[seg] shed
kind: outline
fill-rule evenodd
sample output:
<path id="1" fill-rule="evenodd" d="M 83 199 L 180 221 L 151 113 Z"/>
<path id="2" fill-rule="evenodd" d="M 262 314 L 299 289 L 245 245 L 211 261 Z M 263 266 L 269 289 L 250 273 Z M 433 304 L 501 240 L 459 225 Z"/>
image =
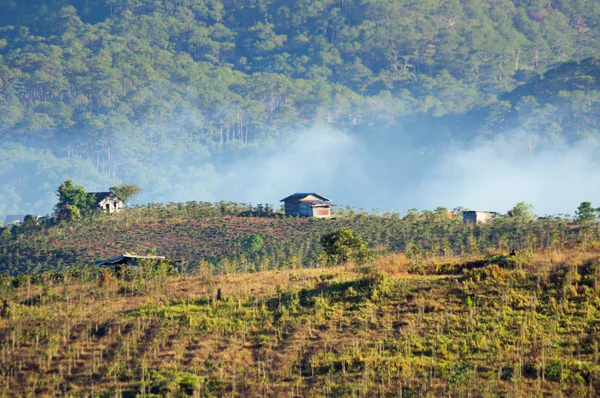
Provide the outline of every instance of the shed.
<path id="1" fill-rule="evenodd" d="M 139 260 L 145 260 L 151 263 L 155 263 L 156 264 L 160 261 L 164 261 L 167 259 L 163 256 L 144 256 L 129 254 L 124 254 L 97 262 L 95 266 L 114 269 L 117 275 L 121 275 L 123 271 L 127 269 L 140 270 L 142 265 L 144 261 Z"/>
<path id="2" fill-rule="evenodd" d="M 125 202 L 112 192 L 90 192 L 88 194 L 94 197 L 95 204 L 104 212 L 111 214 L 114 213 L 118 213 L 124 208 Z"/>
<path id="3" fill-rule="evenodd" d="M 463 222 L 486 223 L 492 221 L 498 217 L 498 213 L 489 211 L 463 211 Z"/>
<path id="4" fill-rule="evenodd" d="M 295 193 L 279 201 L 284 203 L 285 215 L 290 216 L 310 217 L 321 218 L 327 218 L 331 217 L 331 208 L 336 205 L 331 203 L 330 199 L 315 193 Z"/>
<path id="5" fill-rule="evenodd" d="M 96 263 L 97 266 L 113 266 L 120 265 L 135 266 L 139 266 L 139 260 L 164 260 L 167 258 L 163 256 L 144 256 L 128 254 L 125 254 L 107 259 Z"/>

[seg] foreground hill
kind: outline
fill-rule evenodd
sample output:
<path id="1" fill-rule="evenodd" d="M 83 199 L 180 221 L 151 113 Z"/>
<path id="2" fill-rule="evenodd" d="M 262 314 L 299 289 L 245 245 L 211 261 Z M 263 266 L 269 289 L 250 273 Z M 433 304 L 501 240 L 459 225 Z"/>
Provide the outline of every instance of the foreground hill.
<path id="1" fill-rule="evenodd" d="M 403 220 L 394 214 L 378 215 L 343 214 L 331 220 L 288 218 L 272 212 L 260 217 L 251 215 L 257 213 L 237 204 L 216 204 L 189 202 L 185 204 L 154 205 L 142 207 L 113 216 L 99 216 L 77 222 L 56 224 L 51 218 L 43 222 L 33 221 L 14 227 L 0 228 L 0 272 L 16 273 L 26 271 L 41 271 L 63 269 L 67 267 L 91 265 L 97 261 L 125 253 L 164 255 L 173 260 L 182 260 L 186 268 L 192 269 L 208 263 L 217 272 L 236 272 L 285 268 L 314 267 L 322 263 L 320 237 L 339 227 L 348 227 L 357 232 L 376 253 L 405 252 L 415 258 L 468 253 L 475 254 L 491 249 L 508 251 L 512 249 L 555 247 L 596 236 L 598 232 L 595 228 L 580 228 L 566 220 L 524 220 L 508 217 L 486 225 L 465 224 L 459 216 L 449 213 L 444 209 L 432 212 L 410 213 Z"/>
<path id="2" fill-rule="evenodd" d="M 304 270 L 268 271 L 249 274 L 213 276 L 203 267 L 194 275 L 170 277 L 162 273 L 134 275 L 125 280 L 103 275 L 99 280 L 76 277 L 49 278 L 32 285 L 29 278 L 3 279 L 0 294 L 6 303 L 0 319 L 1 362 L 0 392 L 5 395 L 41 395 L 148 396 L 152 394 L 178 396 L 409 396 L 456 396 L 537 395 L 594 396 L 600 388 L 598 325 L 600 321 L 600 245 L 589 243 L 586 247 L 521 253 L 514 257 L 448 257 L 424 262 L 423 276 L 408 273 L 414 264 L 402 256 L 384 258 L 367 268 L 342 267 Z"/>

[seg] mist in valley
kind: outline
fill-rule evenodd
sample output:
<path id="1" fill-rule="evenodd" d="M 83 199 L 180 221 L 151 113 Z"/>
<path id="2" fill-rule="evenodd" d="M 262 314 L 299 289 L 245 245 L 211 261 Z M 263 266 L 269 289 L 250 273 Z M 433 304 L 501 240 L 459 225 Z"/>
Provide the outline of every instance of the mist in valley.
<path id="1" fill-rule="evenodd" d="M 424 141 L 425 124 L 415 131 L 407 124 L 398 123 L 385 129 L 370 128 L 338 129 L 324 124 L 283 134 L 275 140 L 242 148 L 238 145 L 226 145 L 223 150 L 214 155 L 197 147 L 187 150 L 159 149 L 141 160 L 125 148 L 119 148 L 119 134 L 126 138 L 127 132 L 114 132 L 117 148 L 113 151 L 119 165 L 117 180 L 99 171 L 88 159 L 60 156 L 65 144 L 56 142 L 47 148 L 19 146 L 22 153 L 31 153 L 33 158 L 5 159 L 4 169 L 0 169 L 3 200 L 0 214 L 16 214 L 20 213 L 49 214 L 55 202 L 55 190 L 62 181 L 69 179 L 91 191 L 100 191 L 122 182 L 137 184 L 145 188 L 133 204 L 197 201 L 230 201 L 257 204 L 272 204 L 278 209 L 280 199 L 294 192 L 318 192 L 342 207 L 348 206 L 369 211 L 392 211 L 404 214 L 408 209 L 463 208 L 505 212 L 520 200 L 532 204 L 537 215 L 572 213 L 581 201 L 593 201 L 600 193 L 597 183 L 600 170 L 595 144 L 591 142 L 568 143 L 560 141 L 531 140 L 532 135 L 516 132 L 484 140 L 454 140 L 432 129 Z M 13 153 L 16 144 L 4 143 L 0 149 L 6 157 Z M 182 125 L 170 132 L 171 136 L 181 135 L 186 126 Z"/>
<path id="2" fill-rule="evenodd" d="M 325 127 L 315 127 L 258 154 L 224 166 L 221 184 L 214 187 L 213 198 L 257 203 L 272 202 L 294 192 L 315 191 L 327 196 L 336 204 L 380 211 L 391 210 L 402 214 L 409 209 L 434 209 L 439 206 L 451 209 L 458 207 L 505 212 L 521 201 L 532 204 L 537 215 L 572 213 L 582 201 L 591 201 L 600 196 L 600 187 L 594 183 L 600 176 L 600 164 L 597 159 L 597 151 L 593 143 L 540 142 L 534 147 L 523 133 L 517 132 L 488 141 L 464 142 L 430 148 L 411 145 L 410 135 L 400 132 L 393 138 L 345 133 Z"/>

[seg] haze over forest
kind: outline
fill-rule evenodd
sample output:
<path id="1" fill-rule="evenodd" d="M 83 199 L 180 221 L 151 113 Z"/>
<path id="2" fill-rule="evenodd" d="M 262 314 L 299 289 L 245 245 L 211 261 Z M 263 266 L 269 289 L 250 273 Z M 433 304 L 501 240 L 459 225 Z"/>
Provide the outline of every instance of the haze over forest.
<path id="1" fill-rule="evenodd" d="M 521 200 L 534 204 L 537 214 L 572 213 L 580 202 L 600 197 L 598 151 L 600 119 L 600 2 L 561 0 L 426 0 L 266 1 L 181 0 L 175 1 L 43 0 L 39 1 L 0 1 L 0 214 L 49 213 L 56 202 L 55 189 L 67 178 L 91 191 L 104 190 L 123 181 L 145 188 L 136 202 L 220 201 L 272 203 L 295 191 L 317 191 L 341 205 L 403 212 L 410 208 L 457 207 L 505 211 Z"/>

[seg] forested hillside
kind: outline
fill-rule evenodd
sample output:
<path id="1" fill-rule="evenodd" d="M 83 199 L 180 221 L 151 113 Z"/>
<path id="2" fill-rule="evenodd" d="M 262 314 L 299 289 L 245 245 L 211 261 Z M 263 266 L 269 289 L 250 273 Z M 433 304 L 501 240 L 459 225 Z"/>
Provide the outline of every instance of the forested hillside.
<path id="1" fill-rule="evenodd" d="M 194 188 L 197 196 L 208 196 L 229 171 L 218 167 L 239 156 L 250 146 L 263 148 L 283 140 L 317 123 L 361 135 L 387 134 L 386 144 L 405 136 L 419 139 L 419 150 L 457 140 L 468 140 L 518 128 L 541 139 L 594 137 L 598 131 L 600 95 L 597 78 L 600 41 L 600 4 L 592 1 L 558 0 L 475 0 L 379 1 L 189 0 L 168 1 L 48 0 L 44 1 L 0 1 L 0 214 L 49 211 L 53 188 L 68 177 L 94 190 L 113 185 L 113 180 L 125 180 L 145 186 L 146 200 L 170 200 L 191 181 L 205 183 Z M 202 201 L 222 198 L 196 197 Z M 405 146 L 407 157 L 414 148 Z"/>

